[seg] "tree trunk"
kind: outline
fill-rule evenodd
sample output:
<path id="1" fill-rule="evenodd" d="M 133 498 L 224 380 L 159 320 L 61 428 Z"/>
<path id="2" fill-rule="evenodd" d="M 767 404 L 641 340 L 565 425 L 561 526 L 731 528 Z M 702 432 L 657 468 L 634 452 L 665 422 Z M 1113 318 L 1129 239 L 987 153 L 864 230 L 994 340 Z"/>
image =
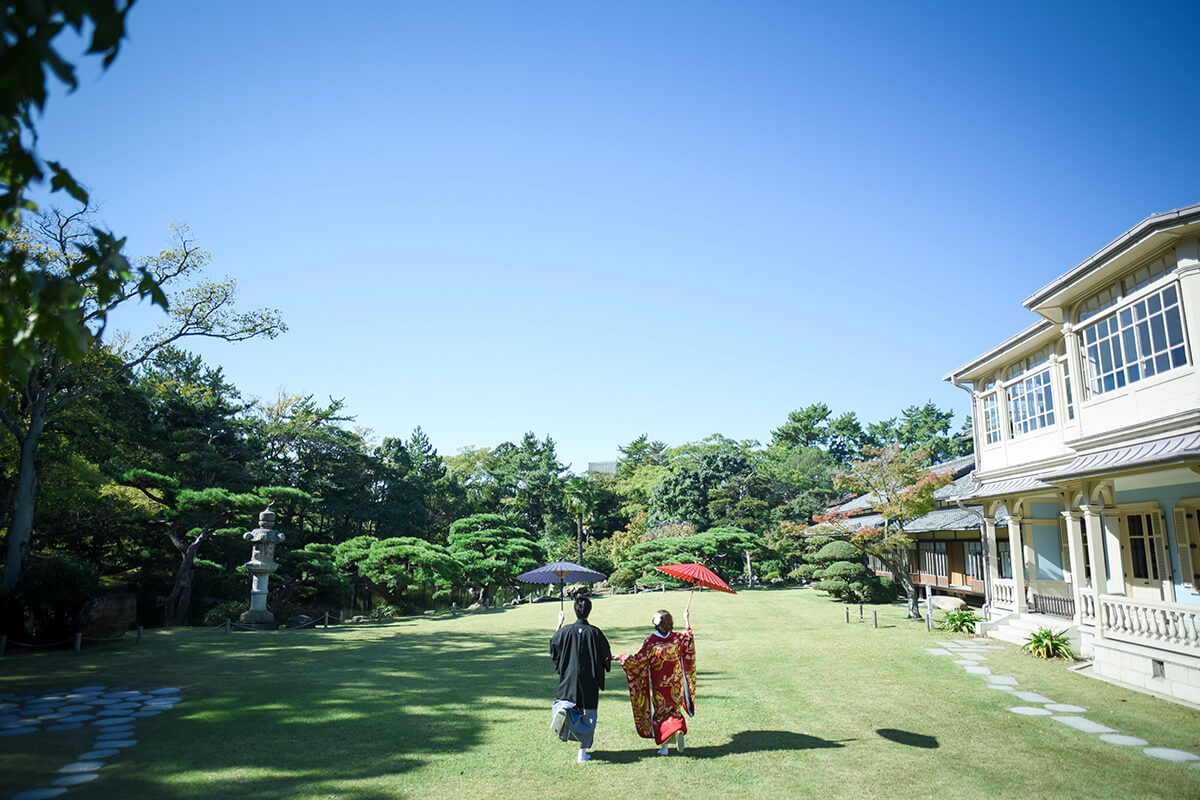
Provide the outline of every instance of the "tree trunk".
<path id="1" fill-rule="evenodd" d="M 197 541 L 187 547 L 182 555 L 181 562 L 176 574 L 173 589 L 166 601 L 165 608 L 165 623 L 167 627 L 186 625 L 187 617 L 190 607 L 195 555 L 201 542 Z"/>
<path id="2" fill-rule="evenodd" d="M 7 593 L 15 587 L 26 559 L 30 552 L 35 511 L 38 493 L 37 452 L 40 437 L 46 421 L 44 398 L 39 398 L 30 410 L 29 426 L 20 445 L 20 458 L 14 492 L 14 502 L 11 522 L 8 531 L 8 550 L 3 579 L 3 589 Z"/>
<path id="3" fill-rule="evenodd" d="M 577 527 L 578 562 L 578 563 L 582 565 L 583 559 L 583 533 L 582 516 L 578 516 L 576 519 Z"/>

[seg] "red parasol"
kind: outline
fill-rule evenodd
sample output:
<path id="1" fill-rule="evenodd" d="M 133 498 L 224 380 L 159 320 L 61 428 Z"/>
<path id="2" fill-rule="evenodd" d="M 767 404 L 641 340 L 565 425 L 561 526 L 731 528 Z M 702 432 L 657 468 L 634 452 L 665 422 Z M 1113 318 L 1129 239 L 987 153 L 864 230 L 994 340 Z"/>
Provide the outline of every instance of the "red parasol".
<path id="1" fill-rule="evenodd" d="M 657 570 L 676 578 L 715 590 L 733 594 L 737 594 L 729 585 L 707 567 L 697 563 L 685 563 L 657 566 Z M 689 595 L 688 607 L 690 610 L 691 595 Z"/>

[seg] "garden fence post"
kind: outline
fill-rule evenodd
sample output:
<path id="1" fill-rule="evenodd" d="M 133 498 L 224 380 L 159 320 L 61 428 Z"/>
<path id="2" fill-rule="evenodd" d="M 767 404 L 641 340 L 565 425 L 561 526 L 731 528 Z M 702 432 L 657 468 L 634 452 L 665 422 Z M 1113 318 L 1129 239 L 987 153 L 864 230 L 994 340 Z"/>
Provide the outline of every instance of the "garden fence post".
<path id="1" fill-rule="evenodd" d="M 81 651 L 82 633 L 77 632 L 74 636 L 74 651 L 77 653 Z"/>
<path id="2" fill-rule="evenodd" d="M 326 630 L 328 627 L 329 617 L 329 613 L 327 610 L 324 614 L 324 619 L 323 626 Z"/>
<path id="3" fill-rule="evenodd" d="M 143 627 L 139 625 L 137 629 L 137 637 L 136 642 L 139 646 L 142 641 Z"/>
<path id="4" fill-rule="evenodd" d="M 231 621 L 228 617 L 226 620 L 225 627 L 225 631 L 228 635 L 231 631 Z"/>
<path id="5" fill-rule="evenodd" d="M 878 612 L 876 609 L 873 613 L 873 627 L 877 629 L 878 627 Z"/>
<path id="6" fill-rule="evenodd" d="M 850 614 L 849 607 L 844 607 L 845 617 L 845 622 L 848 624 L 850 620 Z"/>
<path id="7" fill-rule="evenodd" d="M 864 609 L 862 604 L 860 602 L 860 621 L 864 619 Z"/>

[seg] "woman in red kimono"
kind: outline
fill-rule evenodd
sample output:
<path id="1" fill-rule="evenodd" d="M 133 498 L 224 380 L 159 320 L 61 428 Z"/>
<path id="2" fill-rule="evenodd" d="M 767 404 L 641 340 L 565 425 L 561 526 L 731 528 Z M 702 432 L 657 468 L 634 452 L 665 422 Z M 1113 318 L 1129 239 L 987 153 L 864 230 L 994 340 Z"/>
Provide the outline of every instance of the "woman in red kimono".
<path id="1" fill-rule="evenodd" d="M 629 687 L 635 727 L 640 737 L 654 739 L 660 746 L 659 755 L 667 756 L 669 740 L 675 735 L 677 751 L 683 751 L 687 726 L 683 713 L 693 717 L 696 684 L 695 648 L 688 612 L 684 613 L 685 631 L 681 634 L 673 631 L 673 621 L 669 612 L 659 609 L 652 618 L 653 631 L 636 654 L 616 656 L 626 672 Z"/>

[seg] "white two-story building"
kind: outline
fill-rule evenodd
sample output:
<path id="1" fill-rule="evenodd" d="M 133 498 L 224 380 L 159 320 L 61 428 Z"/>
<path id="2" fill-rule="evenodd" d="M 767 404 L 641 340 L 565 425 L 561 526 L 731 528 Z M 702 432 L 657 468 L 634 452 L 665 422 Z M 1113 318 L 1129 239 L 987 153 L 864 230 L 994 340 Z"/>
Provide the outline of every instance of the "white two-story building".
<path id="1" fill-rule="evenodd" d="M 945 379 L 971 392 L 977 467 L 969 502 L 982 505 L 991 595 L 989 626 L 1044 620 L 1052 628 L 1068 627 L 1097 676 L 1200 706 L 1200 369 L 1200 204 L 1151 216 L 1023 301 L 1041 320 L 948 374 Z"/>

